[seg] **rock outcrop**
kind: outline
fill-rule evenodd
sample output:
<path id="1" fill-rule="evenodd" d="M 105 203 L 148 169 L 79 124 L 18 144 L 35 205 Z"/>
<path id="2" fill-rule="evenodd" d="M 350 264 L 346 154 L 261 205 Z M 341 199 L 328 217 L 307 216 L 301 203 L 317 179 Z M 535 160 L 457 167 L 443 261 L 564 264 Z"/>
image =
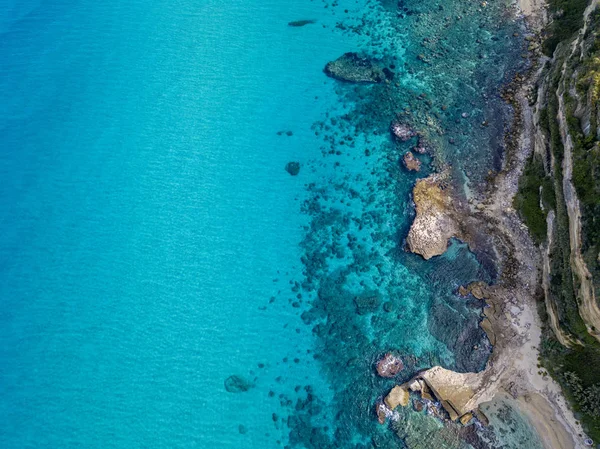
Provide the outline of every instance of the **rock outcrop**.
<path id="1" fill-rule="evenodd" d="M 439 401 L 442 406 L 449 416 L 452 422 L 467 415 L 464 420 L 468 422 L 472 416 L 471 412 L 477 408 L 477 403 L 475 398 L 477 390 L 481 387 L 481 379 L 479 375 L 475 373 L 458 373 L 437 366 L 421 373 L 407 385 L 413 391 L 420 391 L 422 398 L 431 401 Z"/>
<path id="2" fill-rule="evenodd" d="M 393 410 L 399 405 L 405 407 L 409 404 L 410 396 L 408 391 L 406 387 L 397 385 L 391 390 L 384 400 L 385 403 L 389 409 Z"/>
<path id="3" fill-rule="evenodd" d="M 397 139 L 403 142 L 407 141 L 416 136 L 417 134 L 413 128 L 407 124 L 397 121 L 393 121 L 390 126 L 390 130 L 393 136 Z"/>
<path id="4" fill-rule="evenodd" d="M 377 60 L 352 52 L 348 52 L 343 55 L 334 61 L 328 62 L 324 70 L 327 75 L 338 80 L 355 83 L 380 83 L 393 78 L 393 72 L 386 68 Z"/>
<path id="5" fill-rule="evenodd" d="M 453 216 L 451 197 L 447 191 L 442 188 L 440 175 L 433 175 L 427 178 L 418 180 L 413 190 L 413 199 L 415 203 L 417 214 L 408 234 L 407 243 L 411 252 L 422 255 L 426 259 L 443 254 L 446 250 L 449 238 L 458 234 L 458 227 Z"/>
<path id="6" fill-rule="evenodd" d="M 376 368 L 378 375 L 382 377 L 389 378 L 395 377 L 404 367 L 402 360 L 391 353 L 386 353 L 384 357 L 377 362 Z"/>
<path id="7" fill-rule="evenodd" d="M 422 373 L 421 377 L 434 395 L 441 403 L 445 410 L 449 413 L 451 420 L 455 420 L 476 408 L 476 406 L 472 401 L 480 384 L 478 375 L 470 373 L 457 373 L 437 366 L 430 369 Z"/>
<path id="8" fill-rule="evenodd" d="M 421 165 L 421 161 L 418 160 L 411 151 L 407 151 L 409 152 L 406 152 L 403 158 L 403 163 L 407 170 L 412 171 L 416 171 L 416 172 L 420 171 Z"/>

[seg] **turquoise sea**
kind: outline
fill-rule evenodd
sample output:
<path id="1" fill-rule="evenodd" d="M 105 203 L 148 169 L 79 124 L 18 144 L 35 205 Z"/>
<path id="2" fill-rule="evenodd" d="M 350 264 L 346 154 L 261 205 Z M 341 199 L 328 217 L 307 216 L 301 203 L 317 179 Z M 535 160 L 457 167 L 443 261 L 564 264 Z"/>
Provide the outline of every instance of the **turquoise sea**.
<path id="1" fill-rule="evenodd" d="M 401 411 L 396 425 L 379 426 L 373 405 L 394 383 L 375 376 L 374 361 L 388 350 L 402 355 L 406 366 L 400 381 L 435 363 L 465 372 L 482 369 L 492 348 L 478 325 L 483 304 L 454 294 L 458 286 L 476 280 L 493 281 L 497 273 L 485 252 L 475 255 L 462 243 L 454 240 L 446 254 L 427 262 L 404 251 L 404 240 L 415 211 L 409 194 L 416 179 L 434 171 L 431 156 L 424 155 L 420 174 L 406 172 L 398 161 L 414 142 L 399 144 L 389 138 L 390 121 L 404 115 L 435 137 L 436 159 L 451 165 L 455 181 L 467 191 L 481 187 L 488 170 L 499 168 L 503 131 L 510 122 L 510 111 L 498 97 L 499 86 L 522 67 L 522 24 L 505 1 L 489 1 L 485 9 L 478 2 L 411 0 L 178 1 L 4 0 L 0 9 L 0 434 L 1 448 L 418 448 L 536 448 L 539 444 L 524 419 L 512 411 L 492 416 L 492 427 L 443 430 L 440 421 L 409 408 Z M 325 76 L 323 66 L 346 52 L 358 52 L 385 62 L 395 76 L 389 83 L 370 85 L 344 83 Z M 290 161 L 301 164 L 296 177 L 284 169 Z M 312 21 L 300 27 L 287 24 L 299 20 Z"/>

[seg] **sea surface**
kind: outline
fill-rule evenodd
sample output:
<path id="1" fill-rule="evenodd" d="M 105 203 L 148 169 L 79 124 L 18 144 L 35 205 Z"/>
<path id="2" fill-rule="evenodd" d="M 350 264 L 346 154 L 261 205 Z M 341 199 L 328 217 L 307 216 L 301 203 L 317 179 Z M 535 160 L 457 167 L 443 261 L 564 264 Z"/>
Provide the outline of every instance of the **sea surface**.
<path id="1" fill-rule="evenodd" d="M 492 426 L 444 429 L 439 420 L 409 407 L 400 411 L 389 426 L 378 425 L 374 405 L 395 383 L 376 377 L 373 366 L 380 355 L 393 350 L 406 364 L 398 382 L 436 363 L 460 371 L 482 370 L 492 349 L 479 324 L 483 303 L 456 295 L 458 286 L 477 280 L 494 281 L 494 265 L 454 239 L 445 255 L 426 261 L 404 251 L 404 241 L 415 210 L 410 195 L 414 181 L 445 165 L 466 195 L 481 188 L 489 171 L 500 168 L 503 132 L 510 124 L 511 110 L 499 99 L 499 87 L 522 67 L 523 27 L 513 8 L 502 2 L 349 0 L 319 1 L 111 0 L 2 0 L 0 7 L 0 448 L 42 448 L 414 448 L 539 447 L 529 425 L 512 410 L 492 416 Z M 383 61 L 395 75 L 389 84 L 355 85 L 328 78 L 322 71 L 326 63 L 350 51 Z M 417 142 L 396 143 L 389 136 L 390 121 L 403 116 L 429 138 L 435 150 L 422 157 L 421 173 L 409 173 L 400 165 L 401 156 Z M 295 177 L 285 169 L 288 162 L 299 162 L 301 171 Z M 302 27 L 287 25 L 297 20 L 310 20 Z"/>

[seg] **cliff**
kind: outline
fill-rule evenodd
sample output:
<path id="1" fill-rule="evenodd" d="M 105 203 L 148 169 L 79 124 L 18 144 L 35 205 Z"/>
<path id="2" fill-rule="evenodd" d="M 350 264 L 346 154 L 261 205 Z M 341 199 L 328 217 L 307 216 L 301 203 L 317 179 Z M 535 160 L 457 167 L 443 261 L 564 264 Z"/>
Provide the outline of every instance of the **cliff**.
<path id="1" fill-rule="evenodd" d="M 541 348 L 542 364 L 559 383 L 574 409 L 579 413 L 586 432 L 596 441 L 600 441 L 600 307 L 598 301 L 600 290 L 600 107 L 598 102 L 600 91 L 600 12 L 597 0 L 584 4 L 580 1 L 550 1 L 550 6 L 561 6 L 567 9 L 553 11 L 553 22 L 548 28 L 551 34 L 544 47 L 553 56 L 542 59 L 542 70 L 537 80 L 535 93 L 532 97 L 534 126 L 532 138 L 533 154 L 527 162 L 515 201 L 515 205 L 538 245 L 542 254 L 540 304 L 539 311 L 544 324 Z M 579 24 L 573 33 L 574 24 Z"/>

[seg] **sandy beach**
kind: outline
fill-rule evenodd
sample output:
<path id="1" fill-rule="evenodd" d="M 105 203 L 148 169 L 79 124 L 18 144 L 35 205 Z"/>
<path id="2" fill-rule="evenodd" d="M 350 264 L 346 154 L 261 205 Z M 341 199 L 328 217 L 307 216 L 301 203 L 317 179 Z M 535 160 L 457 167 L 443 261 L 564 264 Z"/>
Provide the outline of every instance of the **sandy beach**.
<path id="1" fill-rule="evenodd" d="M 576 443 L 573 438 L 567 430 L 561 417 L 557 415 L 556 410 L 550 402 L 543 396 L 537 393 L 532 393 L 519 397 L 517 401 L 520 411 L 524 413 L 535 428 L 546 448 L 567 448 L 576 447 Z"/>
<path id="2" fill-rule="evenodd" d="M 518 3 L 521 10 L 525 16 L 529 16 L 535 13 L 536 14 L 540 12 L 545 5 L 545 2 L 542 0 L 519 0 Z"/>

